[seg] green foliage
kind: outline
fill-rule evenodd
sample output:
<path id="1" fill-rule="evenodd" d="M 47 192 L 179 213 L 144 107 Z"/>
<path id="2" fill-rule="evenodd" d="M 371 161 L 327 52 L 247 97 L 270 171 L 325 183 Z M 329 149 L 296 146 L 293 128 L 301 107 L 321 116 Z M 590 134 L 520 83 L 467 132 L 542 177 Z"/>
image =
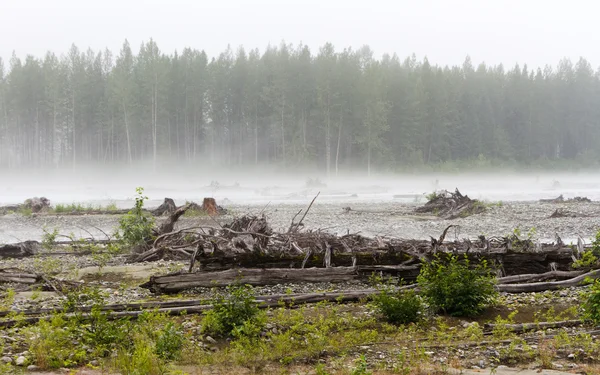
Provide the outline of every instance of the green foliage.
<path id="1" fill-rule="evenodd" d="M 355 362 L 355 366 L 351 371 L 351 375 L 369 375 L 373 373 L 368 369 L 368 364 L 365 356 L 361 355 Z"/>
<path id="2" fill-rule="evenodd" d="M 598 258 L 600 258 L 600 230 L 598 230 L 595 235 L 594 239 L 591 244 L 592 248 L 591 250 L 594 256 Z"/>
<path id="3" fill-rule="evenodd" d="M 584 315 L 585 319 L 590 321 L 597 325 L 600 325 L 600 280 L 596 279 L 591 286 L 590 290 L 585 296 L 585 300 L 583 304 L 584 310 Z"/>
<path id="4" fill-rule="evenodd" d="M 576 260 L 572 265 L 572 268 L 576 269 L 583 268 L 590 268 L 596 266 L 598 263 L 598 257 L 595 255 L 593 250 L 583 251 L 581 258 Z"/>
<path id="5" fill-rule="evenodd" d="M 127 247 L 132 247 L 140 245 L 151 239 L 153 235 L 152 232 L 154 225 L 154 218 L 148 215 L 143 211 L 144 201 L 148 199 L 147 197 L 143 195 L 143 188 L 139 186 L 136 190 L 135 204 L 133 209 L 129 211 L 126 215 L 122 216 L 119 221 L 119 228 L 115 234 L 115 237 L 120 240 L 123 245 Z"/>
<path id="6" fill-rule="evenodd" d="M 497 296 L 495 288 L 495 276 L 484 260 L 474 267 L 470 267 L 470 263 L 466 256 L 462 262 L 454 255 L 449 255 L 446 260 L 439 255 L 430 262 L 424 262 L 418 277 L 418 282 L 422 290 L 423 296 L 433 309 L 455 316 L 474 316 L 479 314 L 488 306 L 494 303 Z"/>
<path id="7" fill-rule="evenodd" d="M 172 322 L 169 322 L 158 332 L 156 342 L 155 351 L 159 358 L 166 360 L 175 360 L 180 356 L 184 343 L 184 337 L 183 335 Z"/>
<path id="8" fill-rule="evenodd" d="M 435 191 L 432 192 L 426 195 L 426 198 L 428 202 L 430 202 L 438 198 L 439 196 L 437 192 Z"/>
<path id="9" fill-rule="evenodd" d="M 43 248 L 47 250 L 51 250 L 55 244 L 56 242 L 56 238 L 57 238 L 59 234 L 59 230 L 55 227 L 53 231 L 49 232 L 45 226 L 43 229 L 44 233 L 42 237 L 42 241 L 41 243 Z"/>
<path id="10" fill-rule="evenodd" d="M 373 297 L 373 301 L 379 313 L 383 315 L 388 322 L 394 324 L 407 324 L 419 321 L 423 313 L 423 305 L 421 299 L 414 290 L 401 290 L 395 291 L 389 287 L 384 287 L 378 294 Z"/>
<path id="11" fill-rule="evenodd" d="M 81 203 L 74 203 L 69 204 L 56 204 L 53 208 L 51 212 L 56 214 L 75 213 L 88 213 L 97 211 L 100 212 L 104 212 L 117 211 L 117 206 L 113 201 L 106 206 L 89 204 L 85 205 Z"/>
<path id="12" fill-rule="evenodd" d="M 255 336 L 259 334 L 264 324 L 264 314 L 259 309 L 255 301 L 252 287 L 245 285 L 235 286 L 227 286 L 227 296 L 218 294 L 210 301 L 213 308 L 205 313 L 203 321 L 203 331 L 211 334 L 223 336 Z"/>

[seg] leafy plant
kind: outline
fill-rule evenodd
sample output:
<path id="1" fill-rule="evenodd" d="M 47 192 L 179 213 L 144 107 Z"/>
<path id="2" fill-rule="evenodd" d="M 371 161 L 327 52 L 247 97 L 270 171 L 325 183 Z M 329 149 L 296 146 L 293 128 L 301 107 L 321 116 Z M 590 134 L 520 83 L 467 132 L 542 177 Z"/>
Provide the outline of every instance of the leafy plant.
<path id="1" fill-rule="evenodd" d="M 55 244 L 56 243 L 56 239 L 59 235 L 59 231 L 56 227 L 54 230 L 50 231 L 45 227 L 44 226 L 43 231 L 44 233 L 42 237 L 42 240 L 41 244 L 43 248 L 47 250 L 51 250 Z"/>
<path id="2" fill-rule="evenodd" d="M 438 255 L 430 262 L 424 262 L 418 277 L 418 282 L 422 289 L 423 296 L 433 309 L 455 316 L 473 316 L 481 313 L 484 309 L 495 301 L 497 294 L 495 287 L 495 275 L 484 260 L 475 267 L 470 267 L 470 262 L 466 256 L 461 263 L 454 254 L 445 259 Z"/>
<path id="3" fill-rule="evenodd" d="M 594 266 L 597 265 L 598 261 L 598 257 L 595 255 L 593 250 L 583 251 L 581 258 L 576 260 L 572 265 L 572 268 L 576 269 L 581 268 L 589 268 Z"/>
<path id="4" fill-rule="evenodd" d="M 183 335 L 172 322 L 168 322 L 162 329 L 158 331 L 155 348 L 155 353 L 161 358 L 165 360 L 175 360 L 180 356 L 184 341 L 184 337 Z"/>
<path id="5" fill-rule="evenodd" d="M 365 356 L 361 354 L 361 357 L 356 360 L 355 363 L 356 368 L 355 366 L 351 371 L 351 375 L 368 375 L 372 374 L 372 372 L 368 370 L 368 363 Z"/>
<path id="6" fill-rule="evenodd" d="M 585 319 L 590 321 L 597 325 L 600 324 L 600 280 L 596 279 L 591 286 L 590 290 L 587 294 L 583 305 L 584 309 L 584 315 Z"/>
<path id="7" fill-rule="evenodd" d="M 126 246 L 132 247 L 143 244 L 153 236 L 154 218 L 145 214 L 143 210 L 144 202 L 149 197 L 143 196 L 143 187 L 136 187 L 135 207 L 119 219 L 119 228 L 115 234 L 115 237 L 121 241 Z"/>
<path id="8" fill-rule="evenodd" d="M 232 286 L 227 287 L 227 296 L 217 294 L 211 301 L 213 309 L 206 312 L 203 321 L 203 331 L 212 334 L 224 336 L 254 336 L 258 335 L 264 324 L 264 316 L 259 309 L 255 301 L 252 288 L 248 285 Z"/>
<path id="9" fill-rule="evenodd" d="M 420 297 L 419 297 L 414 290 L 396 291 L 388 287 L 381 290 L 378 294 L 373 297 L 374 303 L 378 310 L 385 318 L 389 323 L 396 324 L 406 324 L 419 321 L 422 316 L 423 310 L 423 305 Z"/>

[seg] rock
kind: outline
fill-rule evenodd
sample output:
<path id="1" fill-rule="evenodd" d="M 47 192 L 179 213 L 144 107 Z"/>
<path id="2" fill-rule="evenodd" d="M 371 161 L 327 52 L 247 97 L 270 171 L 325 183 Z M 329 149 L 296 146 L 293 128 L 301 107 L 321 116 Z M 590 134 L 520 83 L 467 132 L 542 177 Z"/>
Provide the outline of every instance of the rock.
<path id="1" fill-rule="evenodd" d="M 434 352 L 432 351 L 427 351 L 423 353 L 426 354 L 424 355 L 430 356 L 434 355 Z"/>
<path id="2" fill-rule="evenodd" d="M 561 369 L 565 367 L 562 364 L 554 363 L 552 364 L 553 368 L 557 369 Z"/>
<path id="3" fill-rule="evenodd" d="M 40 370 L 39 369 L 39 367 L 35 365 L 29 365 L 27 368 L 27 370 L 32 372 Z"/>
<path id="4" fill-rule="evenodd" d="M 99 365 L 99 361 L 95 360 L 91 360 L 93 361 L 90 361 L 90 365 L 95 367 L 99 367 L 100 363 Z"/>
<path id="5" fill-rule="evenodd" d="M 26 364 L 27 360 L 27 358 L 23 356 L 19 356 L 16 360 L 16 365 L 18 366 L 22 366 Z"/>
<path id="6" fill-rule="evenodd" d="M 0 362 L 1 361 L 5 363 L 11 363 L 13 362 L 12 358 L 11 358 L 7 356 L 4 356 L 0 358 Z"/>
<path id="7" fill-rule="evenodd" d="M 567 356 L 568 359 L 573 360 L 575 359 L 575 354 L 571 353 Z"/>
<path id="8" fill-rule="evenodd" d="M 215 339 L 210 336 L 206 336 L 205 339 L 207 341 L 210 343 L 214 344 L 218 342 Z"/>

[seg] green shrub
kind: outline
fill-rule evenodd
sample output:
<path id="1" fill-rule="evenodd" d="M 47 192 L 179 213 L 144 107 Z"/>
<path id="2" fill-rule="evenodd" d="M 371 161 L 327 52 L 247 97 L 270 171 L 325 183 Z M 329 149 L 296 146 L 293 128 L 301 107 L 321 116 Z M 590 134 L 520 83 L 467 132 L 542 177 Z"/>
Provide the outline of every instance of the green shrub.
<path id="1" fill-rule="evenodd" d="M 231 286 L 227 287 L 227 296 L 218 295 L 211 300 L 213 308 L 205 313 L 203 321 L 203 331 L 211 334 L 223 336 L 255 336 L 259 334 L 265 323 L 265 314 L 260 311 L 255 301 L 252 287 L 248 285 L 241 286 Z"/>
<path id="2" fill-rule="evenodd" d="M 584 308 L 584 318 L 589 321 L 593 322 L 594 324 L 599 325 L 600 323 L 600 280 L 596 279 L 593 283 L 590 290 L 585 297 L 586 299 L 583 306 Z"/>
<path id="3" fill-rule="evenodd" d="M 596 255 L 595 256 L 593 250 L 589 251 L 583 251 L 581 259 L 576 260 L 572 265 L 572 268 L 576 269 L 581 268 L 589 268 L 594 266 L 598 263 L 598 259 Z"/>
<path id="4" fill-rule="evenodd" d="M 438 256 L 429 263 L 424 263 L 418 277 L 418 282 L 422 289 L 423 295 L 428 303 L 434 310 L 439 311 L 455 316 L 473 316 L 480 313 L 495 301 L 497 294 L 495 287 L 495 275 L 484 260 L 475 267 L 470 267 L 467 257 L 460 263 L 457 256 L 451 255 L 446 260 Z"/>
<path id="5" fill-rule="evenodd" d="M 184 344 L 184 337 L 180 330 L 172 322 L 168 322 L 157 334 L 155 350 L 156 355 L 161 359 L 171 361 L 179 358 Z"/>
<path id="6" fill-rule="evenodd" d="M 593 254 L 596 258 L 600 258 L 600 229 L 596 234 L 594 239 L 591 244 L 592 246 L 592 250 L 591 250 Z"/>
<path id="7" fill-rule="evenodd" d="M 115 234 L 115 237 L 120 240 L 123 245 L 131 247 L 144 244 L 148 240 L 152 239 L 154 223 L 154 218 L 144 213 L 143 209 L 144 201 L 148 199 L 147 197 L 143 195 L 143 188 L 139 187 L 136 190 L 137 195 L 135 199 L 135 207 L 119 219 L 119 228 Z"/>
<path id="8" fill-rule="evenodd" d="M 421 299 L 414 290 L 399 291 L 395 291 L 390 288 L 383 288 L 378 295 L 373 296 L 373 300 L 377 309 L 385 318 L 389 323 L 396 324 L 406 324 L 419 321 L 422 316 L 423 306 Z"/>

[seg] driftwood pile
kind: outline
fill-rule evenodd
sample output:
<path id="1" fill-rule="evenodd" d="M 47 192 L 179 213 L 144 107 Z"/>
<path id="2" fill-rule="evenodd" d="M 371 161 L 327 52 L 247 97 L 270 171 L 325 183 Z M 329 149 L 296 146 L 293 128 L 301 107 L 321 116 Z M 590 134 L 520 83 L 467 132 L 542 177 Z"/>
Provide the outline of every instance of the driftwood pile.
<path id="1" fill-rule="evenodd" d="M 453 219 L 470 216 L 476 214 L 484 212 L 486 208 L 484 204 L 477 200 L 470 199 L 467 195 L 462 195 L 457 188 L 454 193 L 444 190 L 435 193 L 425 205 L 416 209 L 415 212 L 420 213 L 430 213 L 438 216 L 444 219 Z"/>
<path id="2" fill-rule="evenodd" d="M 542 203 L 589 203 L 593 202 L 589 198 L 585 197 L 581 197 L 577 196 L 578 197 L 570 198 L 565 200 L 562 194 L 558 196 L 558 197 L 550 199 L 540 199 L 539 202 Z"/>
<path id="3" fill-rule="evenodd" d="M 52 213 L 52 207 L 49 200 L 44 197 L 39 198 L 35 197 L 27 200 L 22 204 L 18 204 L 3 206 L 0 207 L 0 215 L 5 215 L 11 213 L 18 212 L 24 209 L 29 209 L 33 213 Z M 190 203 L 189 211 L 203 213 L 211 216 L 227 214 L 227 210 L 217 204 L 214 198 L 203 198 L 203 204 L 200 205 L 194 202 Z M 60 215 L 122 215 L 128 213 L 131 209 L 110 209 L 112 210 L 90 208 L 82 211 L 77 210 L 70 212 L 61 212 Z M 152 209 L 142 209 L 154 216 L 166 216 L 175 212 L 178 208 L 173 199 L 166 197 L 163 202 L 159 207 Z"/>
<path id="4" fill-rule="evenodd" d="M 370 238 L 355 234 L 338 235 L 317 230 L 300 231 L 301 225 L 307 211 L 297 223 L 294 218 L 287 232 L 274 232 L 265 216 L 243 216 L 226 225 L 218 227 L 197 227 L 174 230 L 177 217 L 171 216 L 167 222 L 169 227 L 161 227 L 156 238 L 147 251 L 132 257 L 131 262 L 153 261 L 166 258 L 190 261 L 188 272 L 181 272 L 164 276 L 153 277 L 143 286 L 159 293 L 170 293 L 197 287 L 224 286 L 236 281 L 256 285 L 264 285 L 291 282 L 332 282 L 367 278 L 375 272 L 398 276 L 409 282 L 417 279 L 422 261 L 428 261 L 438 254 L 453 254 L 466 256 L 475 263 L 485 259 L 497 269 L 499 276 L 528 275 L 529 280 L 550 272 L 565 272 L 572 271 L 571 265 L 583 249 L 566 246 L 558 237 L 555 243 L 546 244 L 536 243 L 528 239 L 522 240 L 516 236 L 469 239 L 446 240 L 447 233 L 455 226 L 449 226 L 439 237 L 428 240 L 410 240 L 380 237 Z M 186 206 L 177 210 L 185 212 Z"/>

